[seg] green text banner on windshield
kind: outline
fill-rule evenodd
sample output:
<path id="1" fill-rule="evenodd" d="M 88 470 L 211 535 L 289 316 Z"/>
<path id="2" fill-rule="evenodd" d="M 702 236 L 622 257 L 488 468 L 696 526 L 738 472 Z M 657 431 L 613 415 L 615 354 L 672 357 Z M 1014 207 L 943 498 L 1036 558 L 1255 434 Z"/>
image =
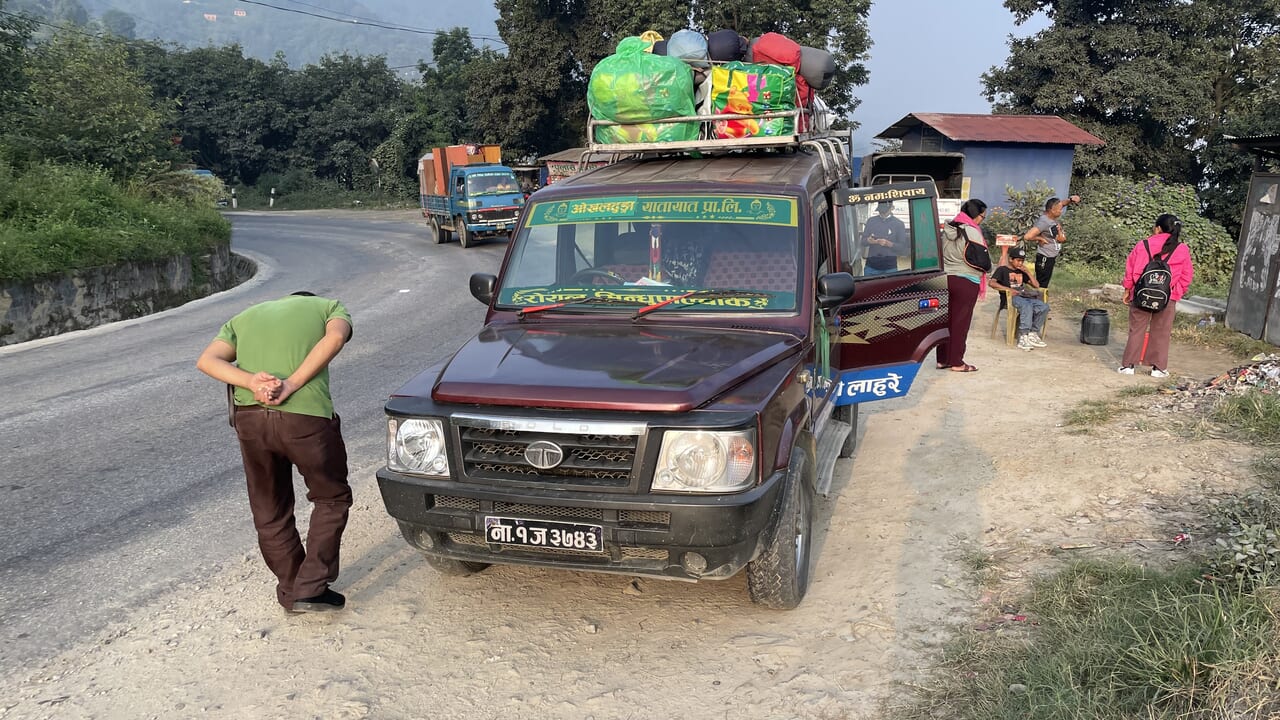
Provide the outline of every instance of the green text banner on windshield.
<path id="1" fill-rule="evenodd" d="M 629 220 L 677 222 L 684 221 L 712 221 L 732 223 L 747 223 L 793 227 L 798 225 L 797 201 L 793 198 L 762 196 L 702 196 L 654 196 L 641 198 L 636 196 L 612 196 L 536 204 L 531 214 L 530 225 L 534 226 Z"/>

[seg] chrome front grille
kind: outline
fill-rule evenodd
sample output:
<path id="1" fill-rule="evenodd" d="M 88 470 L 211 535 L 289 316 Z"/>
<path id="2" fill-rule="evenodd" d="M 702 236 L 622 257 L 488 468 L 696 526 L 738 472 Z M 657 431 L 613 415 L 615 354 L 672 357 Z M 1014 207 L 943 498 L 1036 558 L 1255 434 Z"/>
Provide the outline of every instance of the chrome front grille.
<path id="1" fill-rule="evenodd" d="M 629 484 L 637 450 L 638 435 L 556 433 L 487 427 L 472 427 L 461 425 L 458 429 L 466 475 L 481 479 L 507 479 L 541 481 L 563 485 L 587 485 L 601 487 L 625 487 Z M 554 443 L 562 452 L 562 459 L 553 467 L 543 469 L 534 466 L 525 455 L 529 445 L 539 441 Z"/>
<path id="2" fill-rule="evenodd" d="M 518 213 L 518 209 L 514 208 L 506 208 L 494 210 L 484 210 L 480 211 L 481 220 L 488 223 L 507 222 L 514 222 Z"/>

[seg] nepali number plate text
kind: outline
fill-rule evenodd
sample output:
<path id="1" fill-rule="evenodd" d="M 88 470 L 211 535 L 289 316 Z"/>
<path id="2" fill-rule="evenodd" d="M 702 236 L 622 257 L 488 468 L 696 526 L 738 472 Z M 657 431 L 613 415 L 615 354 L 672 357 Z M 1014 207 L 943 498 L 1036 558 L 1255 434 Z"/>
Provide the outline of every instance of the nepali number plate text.
<path id="1" fill-rule="evenodd" d="M 585 552 L 604 552 L 602 526 L 595 525 L 502 517 L 485 516 L 486 542 L 497 544 L 570 550 Z"/>

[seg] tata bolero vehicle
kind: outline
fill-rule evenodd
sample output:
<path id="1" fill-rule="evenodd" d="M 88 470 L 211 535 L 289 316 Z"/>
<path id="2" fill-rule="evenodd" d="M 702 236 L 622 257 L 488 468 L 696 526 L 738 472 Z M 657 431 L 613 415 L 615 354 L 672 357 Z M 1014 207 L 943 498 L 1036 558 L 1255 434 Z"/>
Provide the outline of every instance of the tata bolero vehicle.
<path id="1" fill-rule="evenodd" d="M 488 307 L 484 326 L 450 358 L 412 378 L 386 402 L 388 465 L 377 472 L 384 503 L 407 539 L 443 574 L 469 574 L 498 562 L 697 581 L 726 579 L 746 569 L 750 597 L 764 606 L 789 610 L 801 602 L 809 582 L 815 495 L 829 492 L 835 459 L 853 454 L 859 403 L 906 394 L 928 349 L 947 337 L 948 302 L 932 183 L 853 189 L 844 141 L 797 136 L 721 146 L 715 141 L 672 143 L 680 148 L 626 160 L 573 176 L 532 195 L 498 274 L 473 274 L 469 291 Z M 874 209 L 888 200 L 905 212 L 908 245 L 894 267 L 866 276 Z"/>

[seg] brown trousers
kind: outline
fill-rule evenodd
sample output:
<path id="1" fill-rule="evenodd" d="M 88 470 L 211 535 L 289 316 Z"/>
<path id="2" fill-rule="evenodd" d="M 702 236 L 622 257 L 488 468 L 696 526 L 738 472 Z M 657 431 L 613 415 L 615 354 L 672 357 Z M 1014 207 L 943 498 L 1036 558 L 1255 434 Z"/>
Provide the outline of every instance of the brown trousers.
<path id="1" fill-rule="evenodd" d="M 1163 370 L 1168 369 L 1168 357 L 1172 328 L 1176 312 L 1176 303 L 1171 303 L 1165 309 L 1157 313 L 1151 313 L 1131 306 L 1128 313 L 1129 330 L 1122 360 L 1122 366 L 1134 366 L 1145 364 Z M 1144 356 L 1143 349 L 1145 340 L 1146 345 Z"/>
<path id="2" fill-rule="evenodd" d="M 295 599 L 319 596 L 339 575 L 339 548 L 353 496 L 348 482 L 347 455 L 337 414 L 331 419 L 278 411 L 259 406 L 249 406 L 236 409 L 235 424 L 246 475 L 249 502 L 263 558 L 278 580 L 276 597 L 281 605 L 290 610 Z M 313 506 L 305 549 L 295 524 L 295 500 L 292 469 L 298 467 Z"/>
<path id="3" fill-rule="evenodd" d="M 977 283 L 963 277 L 947 275 L 950 338 L 937 345 L 936 358 L 939 365 L 955 367 L 964 365 L 967 348 L 967 336 L 969 332 L 976 303 L 979 295 L 980 287 Z"/>

